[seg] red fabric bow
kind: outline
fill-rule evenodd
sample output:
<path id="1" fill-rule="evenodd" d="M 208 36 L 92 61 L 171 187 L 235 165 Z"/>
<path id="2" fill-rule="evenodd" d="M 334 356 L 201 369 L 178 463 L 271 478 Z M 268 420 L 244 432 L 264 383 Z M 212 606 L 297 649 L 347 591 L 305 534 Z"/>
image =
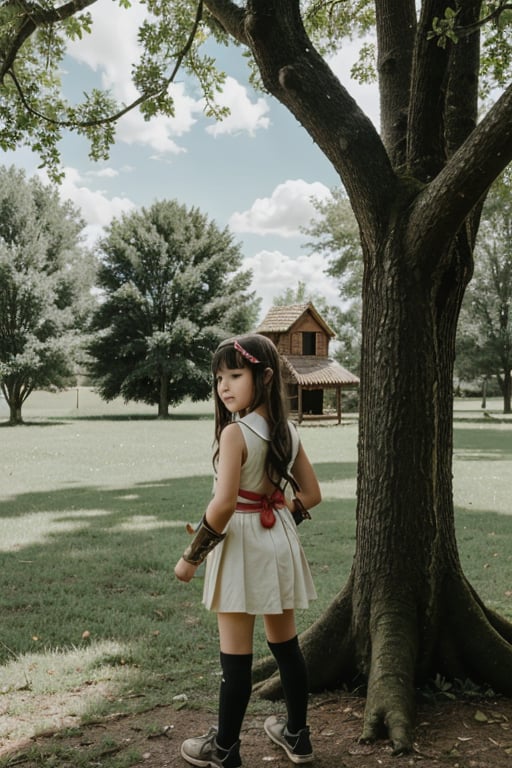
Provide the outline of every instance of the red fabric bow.
<path id="1" fill-rule="evenodd" d="M 276 489 L 270 496 L 255 493 L 250 491 L 238 490 L 238 496 L 249 500 L 253 503 L 237 502 L 236 509 L 240 511 L 255 512 L 260 512 L 260 521 L 263 527 L 268 528 L 272 528 L 276 521 L 274 509 L 282 509 L 285 505 L 285 501 L 283 493 L 280 489 Z"/>

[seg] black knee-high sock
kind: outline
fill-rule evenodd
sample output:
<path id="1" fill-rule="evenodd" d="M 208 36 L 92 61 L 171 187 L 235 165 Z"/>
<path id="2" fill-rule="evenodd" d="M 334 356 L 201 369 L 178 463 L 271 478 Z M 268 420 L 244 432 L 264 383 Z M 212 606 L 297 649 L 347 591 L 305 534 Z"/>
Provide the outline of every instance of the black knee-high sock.
<path id="1" fill-rule="evenodd" d="M 224 749 L 228 749 L 239 740 L 241 727 L 247 706 L 250 698 L 252 686 L 252 654 L 226 654 L 221 651 L 220 656 L 222 671 L 222 679 L 219 697 L 219 714 L 217 744 Z"/>
<path id="2" fill-rule="evenodd" d="M 276 660 L 279 670 L 288 716 L 287 728 L 289 732 L 294 734 L 306 726 L 308 698 L 308 681 L 306 665 L 299 645 L 297 635 L 290 640 L 280 643 L 267 642 L 269 647 Z"/>

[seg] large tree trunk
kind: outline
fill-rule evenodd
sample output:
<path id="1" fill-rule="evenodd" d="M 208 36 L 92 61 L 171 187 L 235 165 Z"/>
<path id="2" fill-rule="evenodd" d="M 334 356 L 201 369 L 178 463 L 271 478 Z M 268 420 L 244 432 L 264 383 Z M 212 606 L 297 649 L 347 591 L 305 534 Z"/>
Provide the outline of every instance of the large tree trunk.
<path id="1" fill-rule="evenodd" d="M 417 33 L 412 1 L 382 0 L 376 3 L 382 102 L 386 123 L 383 133 L 387 149 L 368 120 L 316 52 L 303 27 L 297 0 L 249 0 L 244 9 L 226 0 L 204 0 L 228 32 L 251 49 L 266 88 L 294 114 L 338 170 L 359 223 L 365 263 L 363 302 L 356 552 L 349 580 L 322 617 L 300 637 L 313 689 L 333 687 L 363 673 L 369 685 L 362 738 L 371 740 L 388 733 L 398 754 L 412 749 L 415 685 L 438 672 L 450 678 L 471 678 L 512 696 L 512 626 L 485 608 L 465 579 L 457 552 L 452 494 L 452 395 L 456 324 L 465 287 L 471 274 L 478 205 L 489 184 L 512 158 L 512 88 L 475 129 L 477 42 L 451 47 L 451 54 L 427 40 L 433 14 L 444 15 L 444 2 L 425 2 Z M 275 697 L 281 690 L 276 675 L 257 684 L 261 695 Z M 265 660 L 255 672 L 260 681 L 275 669 L 271 660 Z M 463 6 L 470 21 L 478 17 L 480 2 Z M 470 60 L 469 81 L 463 80 Z"/>
<path id="2" fill-rule="evenodd" d="M 452 491 L 452 381 L 457 317 L 467 277 L 469 246 L 461 237 L 439 262 L 447 266 L 436 274 L 426 274 L 420 265 L 424 262 L 421 252 L 404 258 L 404 240 L 397 231 L 384 245 L 380 258 L 368 257 L 364 280 L 363 347 L 361 377 L 356 550 L 349 582 L 320 619 L 301 638 L 313 689 L 329 688 L 363 674 L 368 684 L 362 740 L 372 740 L 388 733 L 396 753 L 408 751 L 413 743 L 415 687 L 439 672 L 448 679 L 470 679 L 512 696 L 512 626 L 488 612 L 463 576 L 456 543 Z M 277 677 L 257 686 L 261 695 L 274 697 L 280 689 Z M 415 257 L 419 267 L 411 268 Z"/>
<path id="3" fill-rule="evenodd" d="M 12 426 L 23 424 L 22 411 L 22 406 L 26 398 L 31 390 L 29 390 L 27 395 L 23 384 L 18 381 L 19 380 L 9 378 L 2 386 L 2 390 L 7 403 L 9 407 L 10 416 L 9 417 L 9 424 Z"/>
<path id="4" fill-rule="evenodd" d="M 158 419 L 165 419 L 169 417 L 169 394 L 168 396 L 169 384 L 168 375 L 165 373 L 160 376 L 160 390 L 159 394 L 158 415 Z"/>
<path id="5" fill-rule="evenodd" d="M 23 423 L 22 412 L 21 405 L 17 405 L 16 403 L 9 403 L 9 408 L 10 412 L 9 423 L 12 427 L 13 426 L 19 425 Z"/>

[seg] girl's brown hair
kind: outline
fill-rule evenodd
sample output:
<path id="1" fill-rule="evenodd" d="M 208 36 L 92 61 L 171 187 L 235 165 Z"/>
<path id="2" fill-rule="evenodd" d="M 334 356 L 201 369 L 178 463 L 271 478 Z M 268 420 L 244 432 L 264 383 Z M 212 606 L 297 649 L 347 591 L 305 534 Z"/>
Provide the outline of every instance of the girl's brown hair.
<path id="1" fill-rule="evenodd" d="M 248 334 L 224 340 L 213 354 L 212 371 L 215 377 L 220 368 L 233 369 L 249 367 L 254 377 L 254 398 L 249 407 L 249 412 L 262 405 L 267 407 L 270 439 L 265 466 L 267 474 L 272 483 L 278 487 L 283 478 L 297 491 L 297 483 L 289 473 L 288 467 L 292 457 L 292 446 L 287 417 L 287 411 L 281 369 L 281 363 L 277 349 L 271 340 L 261 334 Z M 214 464 L 217 460 L 220 435 L 224 427 L 233 420 L 232 414 L 225 407 L 214 385 L 215 415 L 215 439 L 217 448 L 214 457 Z M 274 374 L 266 381 L 265 371 L 270 368 Z"/>

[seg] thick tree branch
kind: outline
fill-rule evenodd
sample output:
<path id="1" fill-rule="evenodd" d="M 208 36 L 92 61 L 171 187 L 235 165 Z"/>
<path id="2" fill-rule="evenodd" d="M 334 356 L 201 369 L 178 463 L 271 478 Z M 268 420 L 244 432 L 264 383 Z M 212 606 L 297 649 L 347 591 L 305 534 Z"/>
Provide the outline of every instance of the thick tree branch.
<path id="1" fill-rule="evenodd" d="M 432 249 L 441 244 L 435 241 L 441 237 L 445 242 L 448 233 L 456 233 L 466 218 L 491 184 L 512 160 L 512 86 L 509 86 L 468 138 L 447 163 L 443 169 L 418 198 L 410 219 L 410 231 L 415 233 L 416 238 L 423 238 Z"/>
<path id="2" fill-rule="evenodd" d="M 480 53 L 480 34 L 474 34 L 459 41 L 457 45 L 450 46 L 450 63 L 445 112 L 446 116 L 445 124 L 446 146 L 447 157 L 451 157 L 471 133 L 476 126 L 478 114 L 478 96 Z M 481 7 L 481 0 L 473 0 L 464 4 L 460 11 L 460 20 L 464 23 L 470 25 L 479 18 Z"/>
<path id="3" fill-rule="evenodd" d="M 85 8 L 94 4 L 98 0 L 72 0 L 63 6 L 46 8 L 37 3 L 25 2 L 25 0 L 9 0 L 4 6 L 3 13 L 14 11 L 18 17 L 17 32 L 6 52 L 0 68 L 0 83 L 2 83 L 6 73 L 11 69 L 23 44 L 39 27 L 62 21 L 73 16 Z"/>
<path id="4" fill-rule="evenodd" d="M 199 0 L 193 26 L 184 47 L 176 55 L 176 60 L 172 72 L 159 88 L 145 92 L 138 98 L 126 106 L 109 116 L 80 121 L 72 120 L 58 120 L 47 115 L 34 108 L 26 97 L 22 87 L 13 69 L 8 70 L 7 73 L 12 79 L 22 103 L 27 112 L 39 118 L 49 124 L 64 128 L 86 128 L 115 123 L 126 114 L 150 99 L 166 93 L 169 87 L 176 77 L 184 59 L 190 50 L 196 36 L 202 18 L 203 2 Z M 89 0 L 90 4 L 97 0 Z"/>
<path id="5" fill-rule="evenodd" d="M 416 24 L 416 13 L 414 0 L 384 0 L 376 4 L 376 25 L 378 46 L 378 60 L 381 130 L 382 139 L 390 157 L 393 167 L 397 168 L 405 164 L 406 145 L 405 141 L 407 117 L 410 93 L 410 83 Z"/>
<path id="6" fill-rule="evenodd" d="M 425 182 L 434 177 L 443 166 L 445 161 L 444 132 L 444 118 L 445 96 L 448 78 L 449 51 L 438 46 L 435 40 L 428 40 L 427 35 L 432 25 L 432 19 L 436 16 L 443 17 L 446 6 L 446 0 L 426 0 L 423 4 L 418 28 L 412 77 L 413 87 L 411 94 L 408 123 L 408 132 L 407 163 L 410 172 L 417 178 Z"/>
<path id="7" fill-rule="evenodd" d="M 205 0 L 205 5 L 212 15 L 228 34 L 235 38 L 239 42 L 243 44 L 247 44 L 247 40 L 244 28 L 245 11 L 230 0 Z"/>
<path id="8" fill-rule="evenodd" d="M 470 24 L 458 25 L 454 25 L 454 32 L 459 39 L 472 34 L 491 22 L 500 18 L 502 14 L 509 10 L 512 10 L 512 3 L 504 2 L 497 7 L 485 17 L 479 18 Z"/>

